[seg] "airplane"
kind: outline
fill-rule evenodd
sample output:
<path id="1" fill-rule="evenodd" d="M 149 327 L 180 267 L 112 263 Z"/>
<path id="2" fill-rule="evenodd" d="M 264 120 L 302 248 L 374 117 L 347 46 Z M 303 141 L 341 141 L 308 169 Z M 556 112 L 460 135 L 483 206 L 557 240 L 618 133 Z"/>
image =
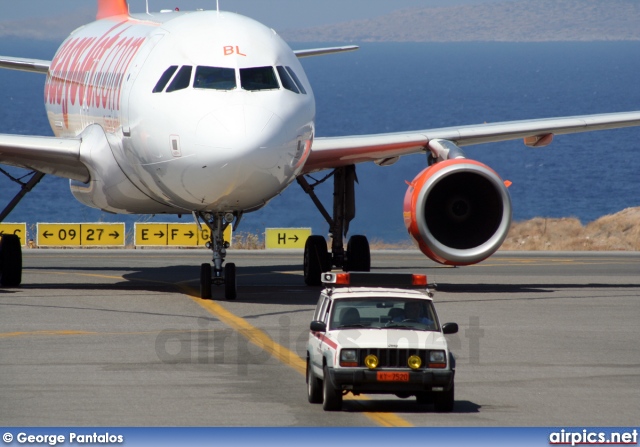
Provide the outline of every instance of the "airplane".
<path id="1" fill-rule="evenodd" d="M 236 265 L 226 261 L 228 244 L 223 231 L 231 224 L 235 230 L 245 214 L 258 210 L 295 181 L 310 196 L 329 226 L 330 250 L 323 235 L 312 235 L 306 240 L 303 262 L 305 284 L 320 285 L 321 273 L 336 267 L 348 271 L 370 271 L 371 255 L 366 235 L 347 236 L 350 222 L 355 216 L 355 164 L 369 162 L 388 167 L 404 155 L 423 154 L 426 167 L 410 182 L 404 199 L 403 216 L 409 235 L 427 257 L 441 264 L 461 266 L 482 262 L 500 248 L 510 227 L 512 210 L 507 181 L 483 163 L 465 157 L 464 146 L 520 139 L 529 147 L 547 147 L 557 135 L 640 125 L 640 111 L 491 123 L 380 134 L 317 138 L 315 124 L 315 98 L 299 59 L 357 50 L 354 45 L 293 51 L 274 30 L 245 16 L 218 10 L 148 12 L 131 14 L 126 0 L 97 0 L 97 20 L 74 31 L 62 44 L 51 61 L 0 55 L 0 68 L 45 74 L 44 101 L 53 136 L 0 135 L 0 163 L 32 170 L 34 174 L 0 216 L 0 221 L 45 174 L 68 178 L 73 196 L 85 205 L 113 213 L 144 214 L 192 214 L 197 224 L 210 228 L 212 261 L 200 265 L 200 296 L 210 300 L 213 285 L 224 286 L 225 299 L 237 298 Z M 21 242 L 14 234 L 0 237 L 0 285 L 11 287 L 20 285 L 22 274 Z M 333 201 L 331 214 L 317 198 L 307 176 L 325 170 L 333 177 Z"/>

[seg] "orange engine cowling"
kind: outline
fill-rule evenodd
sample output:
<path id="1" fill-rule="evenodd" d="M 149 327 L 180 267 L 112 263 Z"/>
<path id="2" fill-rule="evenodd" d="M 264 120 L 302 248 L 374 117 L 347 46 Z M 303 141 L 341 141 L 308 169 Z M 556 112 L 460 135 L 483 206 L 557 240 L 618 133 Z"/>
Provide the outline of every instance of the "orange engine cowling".
<path id="1" fill-rule="evenodd" d="M 477 161 L 466 159 L 450 159 L 435 164 L 425 169 L 411 182 L 404 199 L 404 221 L 409 233 L 424 254 L 436 262 L 451 265 L 468 265 L 480 262 L 496 252 L 506 237 L 510 226 L 512 210 L 510 197 L 504 182 L 491 168 Z"/>

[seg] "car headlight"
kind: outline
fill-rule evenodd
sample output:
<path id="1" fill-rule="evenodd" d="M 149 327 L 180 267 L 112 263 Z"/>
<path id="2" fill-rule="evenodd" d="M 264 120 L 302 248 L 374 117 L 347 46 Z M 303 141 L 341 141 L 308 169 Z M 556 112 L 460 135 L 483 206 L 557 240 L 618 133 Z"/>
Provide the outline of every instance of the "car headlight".
<path id="1" fill-rule="evenodd" d="M 430 352 L 429 357 L 429 361 L 428 368 L 446 368 L 446 355 L 445 351 L 439 350 L 435 350 Z"/>
<path id="2" fill-rule="evenodd" d="M 356 349 L 342 349 L 340 355 L 340 366 L 346 366 L 351 367 L 358 366 L 358 357 Z"/>

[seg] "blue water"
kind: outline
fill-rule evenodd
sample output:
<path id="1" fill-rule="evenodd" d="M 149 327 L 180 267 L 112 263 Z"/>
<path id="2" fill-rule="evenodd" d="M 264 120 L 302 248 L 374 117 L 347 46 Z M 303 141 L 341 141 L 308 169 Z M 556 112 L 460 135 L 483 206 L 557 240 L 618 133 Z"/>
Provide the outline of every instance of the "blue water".
<path id="1" fill-rule="evenodd" d="M 510 43 L 394 44 L 366 43 L 355 53 L 303 59 L 303 65 L 313 86 L 317 102 L 317 132 L 319 136 L 330 136 L 400 131 L 497 121 L 635 110 L 640 109 L 640 43 Z M 557 137 L 550 147 L 539 149 L 526 148 L 521 141 L 465 147 L 466 154 L 491 166 L 504 178 L 510 179 L 515 221 L 537 217 L 576 217 L 585 223 L 632 206 L 640 206 L 640 127 L 616 130 Z M 424 156 L 407 156 L 391 167 L 382 168 L 372 164 L 358 165 L 357 216 L 351 225 L 351 234 L 362 233 L 373 239 L 395 242 L 408 239 L 402 221 L 402 202 L 406 188 L 405 180 L 410 180 L 427 165 Z M 0 133 L 51 135 L 42 101 L 43 75 L 0 70 Z M 70 194 L 67 181 L 48 176 L 22 202 L 6 221 L 17 222 L 147 221 L 149 216 L 115 216 L 80 205 Z M 265 227 L 312 227 L 314 232 L 326 235 L 327 225 L 298 184 L 294 184 L 260 211 L 246 215 L 238 231 L 262 232 Z M 0 54 L 49 59 L 57 45 L 3 39 L 0 43 Z M 3 177 L 0 181 L 1 208 L 17 190 L 17 186 Z M 330 210 L 331 182 L 318 190 Z M 160 215 L 152 221 L 173 221 L 178 219 Z"/>

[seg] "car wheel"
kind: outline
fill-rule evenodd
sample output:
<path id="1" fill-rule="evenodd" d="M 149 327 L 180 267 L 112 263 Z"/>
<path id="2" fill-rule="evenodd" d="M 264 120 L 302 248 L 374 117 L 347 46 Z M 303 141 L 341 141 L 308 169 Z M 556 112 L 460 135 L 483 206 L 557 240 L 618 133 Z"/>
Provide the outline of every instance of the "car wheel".
<path id="1" fill-rule="evenodd" d="M 434 400 L 432 392 L 421 392 L 416 394 L 416 398 L 418 405 L 424 405 L 433 404 Z"/>
<path id="2" fill-rule="evenodd" d="M 322 389 L 323 393 L 323 409 L 326 411 L 337 411 L 341 410 L 342 404 L 342 395 L 341 390 L 337 390 L 333 385 L 331 381 L 327 367 L 325 365 L 324 370 L 323 385 Z"/>
<path id="3" fill-rule="evenodd" d="M 318 404 L 323 402 L 323 393 L 321 381 L 314 375 L 310 364 L 308 359 L 307 362 L 307 383 L 308 401 L 314 404 Z"/>
<path id="4" fill-rule="evenodd" d="M 434 393 L 434 406 L 436 412 L 452 412 L 454 405 L 454 384 L 452 383 L 450 390 L 443 392 Z"/>

